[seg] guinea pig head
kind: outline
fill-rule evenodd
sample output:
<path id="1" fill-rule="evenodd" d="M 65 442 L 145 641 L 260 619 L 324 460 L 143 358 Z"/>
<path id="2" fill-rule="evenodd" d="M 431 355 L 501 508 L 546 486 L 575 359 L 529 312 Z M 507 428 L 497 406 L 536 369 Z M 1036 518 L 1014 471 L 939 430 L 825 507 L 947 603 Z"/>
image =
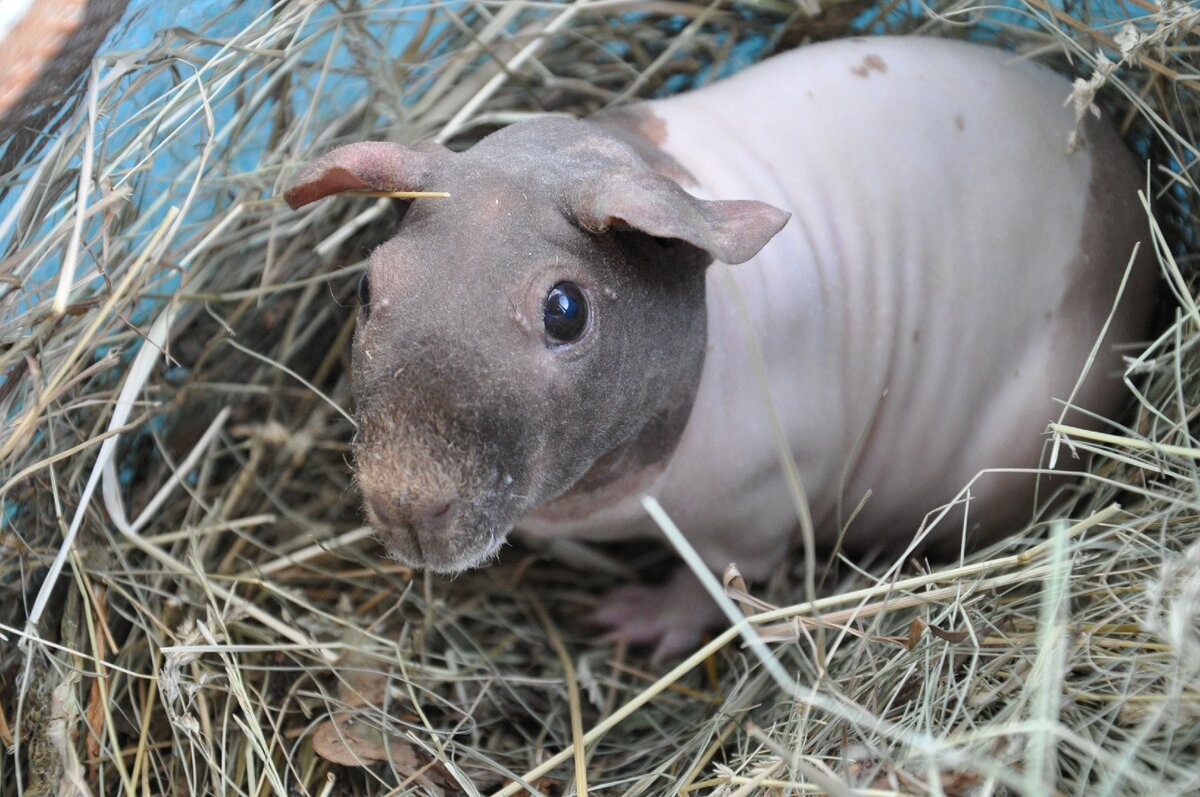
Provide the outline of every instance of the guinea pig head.
<path id="1" fill-rule="evenodd" d="M 397 200 L 399 222 L 393 236 L 373 252 L 360 286 L 361 310 L 353 347 L 352 381 L 358 427 L 353 446 L 355 476 L 369 521 L 396 560 L 445 573 L 472 567 L 494 555 L 518 519 L 567 491 L 596 465 L 654 437 L 656 455 L 669 455 L 683 428 L 699 381 L 706 345 L 704 270 L 715 259 L 736 264 L 753 256 L 786 222 L 788 214 L 756 201 L 702 201 L 648 168 L 630 148 L 585 123 L 548 118 L 504 128 L 461 154 L 428 145 L 411 149 L 380 142 L 352 144 L 331 151 L 302 172 L 285 195 L 294 208 L 342 191 L 445 191 L 451 197 Z"/>

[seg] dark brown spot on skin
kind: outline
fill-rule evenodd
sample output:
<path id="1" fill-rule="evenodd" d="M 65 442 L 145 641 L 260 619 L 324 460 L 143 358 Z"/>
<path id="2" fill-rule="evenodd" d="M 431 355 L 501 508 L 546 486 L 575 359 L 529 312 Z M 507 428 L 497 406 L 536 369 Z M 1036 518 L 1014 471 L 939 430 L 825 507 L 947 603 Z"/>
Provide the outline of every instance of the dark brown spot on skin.
<path id="1" fill-rule="evenodd" d="M 881 57 L 876 54 L 869 54 L 864 59 L 861 65 L 852 68 L 851 72 L 857 76 L 865 78 L 869 77 L 870 71 L 876 71 L 882 74 L 886 73 L 888 68 L 886 63 Z"/>
<path id="2" fill-rule="evenodd" d="M 954 118 L 954 124 L 957 130 L 961 132 L 965 129 L 965 123 L 962 115 L 956 115 Z"/>
<path id="3" fill-rule="evenodd" d="M 637 131 L 648 141 L 656 146 L 660 146 L 666 142 L 668 135 L 668 129 L 665 121 L 651 112 L 647 110 L 639 113 Z"/>
<path id="4" fill-rule="evenodd" d="M 1053 319 L 1054 315 L 1053 311 L 1048 310 L 1045 313 L 1044 317 L 1046 321 L 1050 321 Z"/>
<path id="5" fill-rule="evenodd" d="M 1019 370 L 1014 370 L 1012 374 L 1012 377 L 1014 380 L 1019 378 L 1020 374 Z"/>
<path id="6" fill-rule="evenodd" d="M 912 343 L 915 344 L 919 343 L 921 335 L 920 329 L 913 331 L 912 336 Z"/>

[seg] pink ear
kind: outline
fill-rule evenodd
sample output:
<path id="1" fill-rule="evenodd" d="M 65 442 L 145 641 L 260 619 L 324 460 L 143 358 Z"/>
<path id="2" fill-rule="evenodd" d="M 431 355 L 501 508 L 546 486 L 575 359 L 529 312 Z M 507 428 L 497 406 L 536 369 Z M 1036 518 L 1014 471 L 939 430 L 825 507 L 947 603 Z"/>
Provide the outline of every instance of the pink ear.
<path id="1" fill-rule="evenodd" d="M 680 239 L 706 251 L 718 260 L 730 264 L 742 263 L 753 257 L 788 221 L 790 214 L 765 203 L 747 200 L 707 201 L 691 196 L 671 179 L 650 171 L 612 173 L 589 185 L 577 204 L 575 216 L 579 224 L 591 232 L 600 233 L 614 227 L 632 228 L 657 237 Z"/>
<path id="2" fill-rule="evenodd" d="M 433 153 L 426 149 L 422 151 L 387 142 L 359 142 L 336 148 L 318 159 L 300 173 L 284 193 L 285 200 L 294 209 L 331 195 L 350 190 L 389 191 L 405 191 L 422 190 Z"/>

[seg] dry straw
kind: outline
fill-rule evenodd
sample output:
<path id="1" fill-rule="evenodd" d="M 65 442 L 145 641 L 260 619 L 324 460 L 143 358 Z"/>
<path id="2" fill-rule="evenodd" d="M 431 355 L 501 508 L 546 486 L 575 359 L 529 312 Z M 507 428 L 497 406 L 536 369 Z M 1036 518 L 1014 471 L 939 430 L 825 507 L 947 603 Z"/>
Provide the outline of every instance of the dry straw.
<path id="1" fill-rule="evenodd" d="M 237 5 L 198 29 L 168 29 L 143 49 L 104 54 L 59 126 L 0 179 L 0 403 L 6 422 L 1 438 L 0 796 L 60 794 L 761 794 L 1168 794 L 1200 791 L 1200 483 L 1194 427 L 1200 323 L 1194 292 L 1200 68 L 1196 7 L 1139 0 L 1015 1 L 1003 9 L 979 1 L 915 3 L 569 2 L 289 2 L 251 14 Z M 355 280 L 385 221 L 387 202 L 367 197 L 287 212 L 278 188 L 318 150 L 364 137 L 468 144 L 495 127 L 542 112 L 579 113 L 703 80 L 757 53 L 848 33 L 856 28 L 975 38 L 1045 61 L 1076 78 L 1077 113 L 1104 104 L 1149 157 L 1146 241 L 1163 273 L 1164 324 L 1146 349 L 1128 351 L 1132 411 L 1099 435 L 1056 424 L 1049 442 L 1058 455 L 1090 457 L 1088 474 L 1060 507 L 1024 535 L 950 565 L 804 566 L 749 595 L 730 582 L 763 643 L 743 649 L 737 626 L 679 664 L 655 665 L 638 652 L 594 638 L 580 619 L 606 589 L 633 576 L 605 552 L 567 545 L 539 552 L 517 546 L 501 564 L 451 580 L 425 578 L 387 561 L 359 523 L 346 458 L 352 427 L 346 372 Z M 661 564 L 659 549 L 634 551 Z"/>

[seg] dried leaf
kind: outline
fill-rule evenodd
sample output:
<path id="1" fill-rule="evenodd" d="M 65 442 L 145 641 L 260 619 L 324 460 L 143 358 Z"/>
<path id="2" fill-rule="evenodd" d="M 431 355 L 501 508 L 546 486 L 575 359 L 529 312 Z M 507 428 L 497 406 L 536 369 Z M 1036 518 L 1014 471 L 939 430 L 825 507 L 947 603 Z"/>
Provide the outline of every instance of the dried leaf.
<path id="1" fill-rule="evenodd" d="M 775 605 L 768 603 L 752 595 L 748 591 L 747 586 L 739 570 L 735 564 L 729 564 L 723 574 L 723 586 L 726 595 L 741 605 L 744 611 L 750 614 L 777 609 Z"/>
<path id="2" fill-rule="evenodd" d="M 313 749 L 320 756 L 334 763 L 346 766 L 368 766 L 380 761 L 390 761 L 397 770 L 410 774 L 421 769 L 421 765 L 412 746 L 399 739 L 390 736 L 381 729 L 357 720 L 352 715 L 342 715 L 317 726 L 312 738 Z"/>
<path id="3" fill-rule="evenodd" d="M 908 650 L 913 650 L 916 646 L 927 625 L 924 621 L 919 618 L 914 618 L 911 623 L 908 636 L 903 646 Z"/>
<path id="4" fill-rule="evenodd" d="M 896 640 L 908 650 L 914 649 L 923 633 L 927 631 L 942 640 L 951 643 L 958 643 L 968 639 L 969 631 L 950 631 L 928 623 L 919 618 L 914 618 L 911 624 L 907 638 Z"/>

